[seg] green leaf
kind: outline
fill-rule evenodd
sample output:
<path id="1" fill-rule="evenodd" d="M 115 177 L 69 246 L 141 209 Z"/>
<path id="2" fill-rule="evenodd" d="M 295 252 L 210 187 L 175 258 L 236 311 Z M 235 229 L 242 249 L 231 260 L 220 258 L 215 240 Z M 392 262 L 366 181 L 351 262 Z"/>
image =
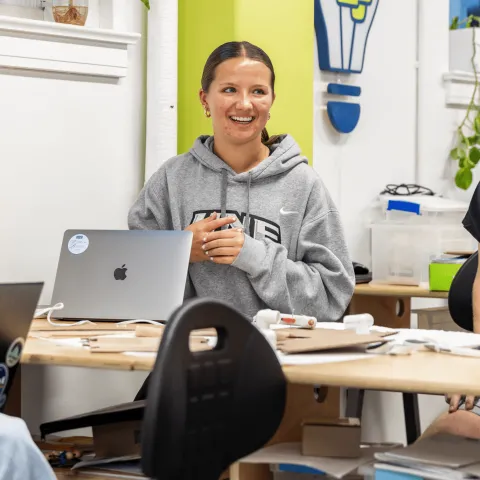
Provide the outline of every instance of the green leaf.
<path id="1" fill-rule="evenodd" d="M 452 20 L 450 27 L 450 30 L 454 30 L 458 28 L 459 18 L 458 16 L 455 16 Z"/>
<path id="2" fill-rule="evenodd" d="M 475 145 L 480 143 L 480 136 L 478 135 L 472 135 L 474 136 L 467 137 L 470 147 L 471 146 Z"/>
<path id="3" fill-rule="evenodd" d="M 449 155 L 451 159 L 456 160 L 460 159 L 459 158 L 458 148 L 455 148 L 451 150 Z"/>
<path id="4" fill-rule="evenodd" d="M 478 116 L 476 116 L 474 122 L 474 128 L 476 133 L 479 134 L 480 134 L 480 117 Z"/>
<path id="5" fill-rule="evenodd" d="M 468 189 L 472 183 L 473 177 L 472 172 L 470 169 L 466 168 L 462 168 L 456 173 L 455 180 L 455 184 L 460 188 L 464 190 Z"/>
<path id="6" fill-rule="evenodd" d="M 141 0 L 143 4 L 144 4 L 147 9 L 151 9 L 150 8 L 149 0 Z"/>
<path id="7" fill-rule="evenodd" d="M 466 158 L 466 150 L 462 148 L 459 147 L 457 150 L 458 150 L 458 158 L 461 160 Z"/>
<path id="8" fill-rule="evenodd" d="M 476 147 L 472 147 L 469 152 L 469 160 L 472 162 L 473 166 L 477 165 L 480 159 L 480 150 Z"/>

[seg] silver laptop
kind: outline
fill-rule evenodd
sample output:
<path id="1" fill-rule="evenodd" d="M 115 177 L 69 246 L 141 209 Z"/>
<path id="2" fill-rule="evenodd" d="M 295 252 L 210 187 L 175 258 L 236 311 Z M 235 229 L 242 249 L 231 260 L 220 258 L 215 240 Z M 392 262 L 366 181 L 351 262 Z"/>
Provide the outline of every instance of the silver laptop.
<path id="1" fill-rule="evenodd" d="M 52 298 L 52 305 L 60 302 L 64 304 L 64 309 L 55 311 L 54 318 L 77 319 L 110 320 L 147 319 L 165 321 L 176 308 L 182 304 L 187 276 L 192 239 L 192 233 L 188 231 L 134 230 L 67 230 L 63 238 Z"/>

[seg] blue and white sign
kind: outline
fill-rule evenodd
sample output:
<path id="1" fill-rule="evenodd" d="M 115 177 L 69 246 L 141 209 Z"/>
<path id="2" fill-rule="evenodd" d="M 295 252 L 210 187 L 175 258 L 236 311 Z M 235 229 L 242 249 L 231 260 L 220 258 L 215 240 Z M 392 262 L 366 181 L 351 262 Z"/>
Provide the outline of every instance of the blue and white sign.
<path id="1" fill-rule="evenodd" d="M 377 9 L 379 0 L 314 0 L 314 19 L 320 70 L 352 74 L 362 73 L 367 42 L 370 31 Z M 351 133 L 358 123 L 361 109 L 359 104 L 341 101 L 328 101 L 327 106 L 327 111 L 333 126 L 341 133 Z M 361 92 L 360 87 L 342 84 L 336 84 L 330 83 L 326 92 L 333 95 L 338 95 L 359 97 Z"/>

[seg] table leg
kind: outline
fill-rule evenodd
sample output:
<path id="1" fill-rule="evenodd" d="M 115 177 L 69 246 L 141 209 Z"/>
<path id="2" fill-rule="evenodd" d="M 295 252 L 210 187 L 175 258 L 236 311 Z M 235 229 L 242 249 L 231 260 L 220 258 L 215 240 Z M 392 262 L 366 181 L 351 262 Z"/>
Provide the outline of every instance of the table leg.
<path id="1" fill-rule="evenodd" d="M 362 419 L 362 415 L 364 399 L 365 390 L 361 389 L 348 388 L 346 394 L 346 410 L 345 415 L 346 417 Z"/>
<path id="2" fill-rule="evenodd" d="M 288 442 L 297 442 L 301 441 L 302 431 L 301 427 L 304 419 L 309 419 L 323 417 L 338 418 L 340 415 L 340 388 L 322 387 L 314 391 L 314 386 L 302 385 L 288 384 L 287 389 L 287 400 L 284 414 L 282 422 L 274 436 L 267 445 Z M 240 463 L 235 463 L 230 470 L 230 480 L 271 480 L 272 475 L 269 469 L 268 465 L 260 465 Z"/>
<path id="3" fill-rule="evenodd" d="M 404 414 L 406 433 L 407 444 L 409 445 L 413 443 L 420 437 L 421 433 L 420 417 L 419 413 L 418 400 L 418 395 L 414 393 L 403 393 L 403 402 Z"/>
<path id="4" fill-rule="evenodd" d="M 411 298 L 407 297 L 393 297 L 362 295 L 354 295 L 347 314 L 370 313 L 374 318 L 376 325 L 394 328 L 410 328 L 411 304 Z M 421 434 L 419 410 L 418 405 L 418 394 L 404 393 L 403 398 L 405 424 L 407 440 L 407 444 L 413 443 Z"/>

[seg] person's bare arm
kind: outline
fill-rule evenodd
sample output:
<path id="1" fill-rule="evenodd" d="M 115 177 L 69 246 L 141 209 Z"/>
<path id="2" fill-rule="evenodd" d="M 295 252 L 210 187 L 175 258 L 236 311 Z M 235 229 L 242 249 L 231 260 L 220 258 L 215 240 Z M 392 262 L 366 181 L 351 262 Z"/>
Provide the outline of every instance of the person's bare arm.
<path id="1" fill-rule="evenodd" d="M 473 312 L 473 325 L 475 333 L 480 333 L 480 262 L 479 262 L 476 275 L 473 286 L 472 294 Z M 480 242 L 479 247 L 480 249 Z"/>

